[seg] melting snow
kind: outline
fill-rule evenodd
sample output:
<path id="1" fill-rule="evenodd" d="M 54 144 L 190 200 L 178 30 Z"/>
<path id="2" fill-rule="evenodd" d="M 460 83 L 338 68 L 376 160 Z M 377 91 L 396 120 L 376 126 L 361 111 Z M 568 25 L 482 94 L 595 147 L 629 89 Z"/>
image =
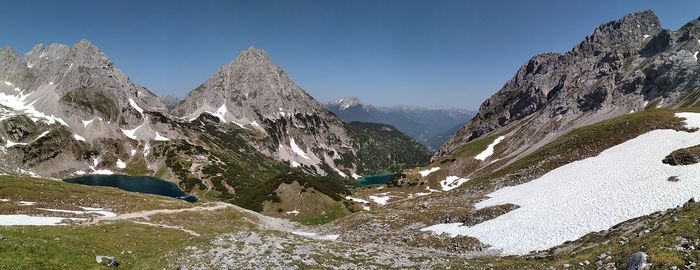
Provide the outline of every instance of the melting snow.
<path id="1" fill-rule="evenodd" d="M 36 121 L 40 119 L 44 119 L 48 124 L 53 124 L 57 122 L 65 126 L 68 126 L 66 122 L 59 118 L 52 115 L 48 115 L 42 112 L 36 110 L 33 105 L 35 101 L 31 102 L 27 104 L 27 98 L 30 96 L 20 93 L 17 95 L 8 95 L 4 93 L 0 93 L 0 104 L 13 110 L 16 111 L 25 113 L 28 117 L 34 121 Z"/>
<path id="2" fill-rule="evenodd" d="M 137 103 L 131 98 L 129 98 L 128 101 L 131 106 L 132 107 L 140 113 L 143 114 L 143 109 L 139 107 Z"/>
<path id="3" fill-rule="evenodd" d="M 6 143 L 5 147 L 8 148 L 12 147 L 16 145 L 27 145 L 27 143 L 17 143 L 13 142 L 8 139 Z"/>
<path id="4" fill-rule="evenodd" d="M 449 191 L 456 188 L 460 186 L 469 180 L 470 179 L 466 179 L 455 176 L 448 176 L 446 179 L 441 181 L 440 184 L 442 188 L 443 191 Z"/>
<path id="5" fill-rule="evenodd" d="M 161 135 L 157 132 L 156 131 L 154 140 L 157 141 L 170 141 L 170 139 Z"/>
<path id="6" fill-rule="evenodd" d="M 77 134 L 73 134 L 73 138 L 78 141 L 85 141 L 87 140 L 83 137 Z"/>
<path id="7" fill-rule="evenodd" d="M 37 137 L 34 141 L 36 141 L 44 137 L 50 133 L 50 129 L 49 131 L 46 131 L 41 134 L 38 136 Z"/>
<path id="8" fill-rule="evenodd" d="M 419 172 L 419 174 L 423 177 L 425 177 L 434 172 L 439 170 L 441 168 L 439 167 L 432 167 L 434 168 L 427 169 Z"/>
<path id="9" fill-rule="evenodd" d="M 143 150 L 144 157 L 149 155 L 150 151 L 150 146 L 147 142 L 144 146 L 144 152 Z"/>
<path id="10" fill-rule="evenodd" d="M 75 174 L 78 175 L 84 175 L 87 173 L 85 171 L 79 170 L 80 171 L 76 171 Z"/>
<path id="11" fill-rule="evenodd" d="M 483 161 L 487 158 L 492 155 L 494 151 L 494 147 L 499 143 L 506 137 L 503 136 L 499 136 L 499 137 L 495 139 L 492 143 L 488 145 L 487 149 L 486 149 L 475 157 L 475 159 Z"/>
<path id="12" fill-rule="evenodd" d="M 292 138 L 290 138 L 290 145 L 293 152 L 301 157 L 305 159 L 310 159 L 308 155 L 296 144 L 294 139 Z"/>
<path id="13" fill-rule="evenodd" d="M 376 194 L 379 195 L 383 195 L 381 196 L 372 195 L 368 196 L 368 198 L 376 203 L 381 205 L 385 205 L 387 204 L 390 197 L 386 195 L 380 194 Z M 385 192 L 384 194 L 386 194 Z"/>
<path id="14" fill-rule="evenodd" d="M 310 232 L 296 231 L 292 231 L 291 233 L 296 235 L 308 237 L 316 239 L 325 240 L 335 240 L 340 236 L 338 235 L 319 235 L 316 233 Z"/>
<path id="15" fill-rule="evenodd" d="M 124 162 L 120 159 L 118 159 L 116 163 L 116 167 L 122 169 L 126 168 L 126 163 Z"/>
<path id="16" fill-rule="evenodd" d="M 116 216 L 116 214 L 110 211 L 106 211 L 106 210 L 102 208 L 81 207 L 84 211 L 67 210 L 59 209 L 41 208 L 37 208 L 37 209 L 51 212 L 64 213 L 68 213 L 81 215 L 92 214 L 98 214 L 102 216 L 108 217 L 112 217 Z"/>
<path id="17" fill-rule="evenodd" d="M 135 135 L 135 134 L 139 128 L 140 129 L 144 124 L 145 126 L 146 121 L 144 119 L 144 122 L 139 126 L 131 130 L 129 130 L 121 129 L 124 135 L 134 140 L 137 140 L 137 138 Z"/>
<path id="18" fill-rule="evenodd" d="M 226 123 L 225 115 L 228 111 L 226 107 L 226 104 L 224 103 L 218 108 L 216 112 L 206 112 L 208 113 L 218 118 L 219 118 L 222 123 Z"/>
<path id="19" fill-rule="evenodd" d="M 84 219 L 73 218 L 51 217 L 45 217 L 22 215 L 0 215 L 0 226 L 48 226 L 57 225 L 62 222 L 66 220 L 82 220 Z"/>
<path id="20" fill-rule="evenodd" d="M 91 124 L 94 120 L 95 119 L 92 119 L 88 121 L 82 120 L 83 125 L 85 126 L 83 127 L 86 127 Z"/>
<path id="21" fill-rule="evenodd" d="M 347 178 L 347 175 L 343 172 L 336 168 L 333 169 L 342 177 Z"/>
<path id="22" fill-rule="evenodd" d="M 110 170 L 104 169 L 100 169 L 99 170 L 95 170 L 91 173 L 93 174 L 100 175 L 110 175 L 115 174 Z"/>
<path id="23" fill-rule="evenodd" d="M 358 198 L 355 198 L 350 196 L 346 196 L 345 199 L 355 202 L 361 203 L 365 203 L 369 204 L 370 202 L 366 200 Z"/>
<path id="24" fill-rule="evenodd" d="M 469 227 L 463 226 L 459 223 L 438 224 L 421 230 L 452 235 L 466 235 L 474 237 L 496 249 L 501 249 L 506 254 L 525 254 L 534 250 L 543 250 L 580 237 L 588 233 L 607 229 L 620 222 L 678 206 L 693 198 L 700 197 L 700 165 L 671 166 L 660 162 L 672 151 L 700 144 L 700 137 L 697 131 L 693 133 L 671 130 L 654 130 L 601 152 L 598 156 L 570 163 L 553 170 L 537 179 L 521 185 L 503 188 L 488 195 L 489 199 L 476 204 L 477 208 L 481 208 L 509 203 L 516 204 L 519 208 L 488 221 Z M 700 127 L 700 113 L 678 113 L 677 116 L 686 118 L 686 126 Z M 681 180 L 677 182 L 666 181 L 671 176 L 676 176 Z"/>

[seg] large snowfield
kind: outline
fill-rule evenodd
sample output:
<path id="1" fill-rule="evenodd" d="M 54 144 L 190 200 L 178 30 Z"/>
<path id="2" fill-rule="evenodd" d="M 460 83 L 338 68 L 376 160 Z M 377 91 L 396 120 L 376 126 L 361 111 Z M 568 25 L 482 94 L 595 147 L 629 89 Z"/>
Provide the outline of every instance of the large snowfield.
<path id="1" fill-rule="evenodd" d="M 452 236 L 463 235 L 472 236 L 506 254 L 525 254 L 531 251 L 548 249 L 567 241 L 577 239 L 588 233 L 607 229 L 624 221 L 681 205 L 692 198 L 700 198 L 700 164 L 673 166 L 662 163 L 663 158 L 675 150 L 700 144 L 700 130 L 692 133 L 672 130 L 655 130 L 604 151 L 597 156 L 574 162 L 558 168 L 537 179 L 521 185 L 503 188 L 488 195 L 489 199 L 478 203 L 475 207 L 480 208 L 511 203 L 519 206 L 519 208 L 491 220 L 469 227 L 464 226 L 460 223 L 438 224 L 421 230 L 446 233 Z M 678 117 L 685 118 L 688 127 L 700 127 L 700 113 L 677 113 Z M 677 182 L 667 181 L 670 176 L 676 176 L 681 180 Z"/>

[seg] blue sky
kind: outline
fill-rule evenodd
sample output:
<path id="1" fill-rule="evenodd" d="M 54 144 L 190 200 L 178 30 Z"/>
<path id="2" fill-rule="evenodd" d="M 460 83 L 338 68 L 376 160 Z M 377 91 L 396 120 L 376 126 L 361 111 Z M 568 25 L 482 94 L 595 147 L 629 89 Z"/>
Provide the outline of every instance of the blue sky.
<path id="1" fill-rule="evenodd" d="M 674 30 L 700 15 L 700 1 L 689 0 L 661 1 L 636 0 L 542 1 L 360 0 L 336 1 L 332 0 L 168 1 L 50 1 L 4 0 L 0 6 L 0 45 L 11 45 L 20 52 L 27 52 L 37 43 L 57 43 L 74 44 L 84 38 L 98 46 L 134 81 L 161 95 L 183 96 L 200 84 L 245 48 L 255 46 L 267 50 L 273 61 L 282 67 L 303 88 L 322 102 L 342 96 L 358 96 L 363 102 L 378 105 L 414 105 L 434 108 L 451 107 L 476 109 L 484 99 L 496 92 L 528 58 L 538 53 L 567 51 L 593 31 L 596 26 L 629 13 L 649 9 L 654 10 L 665 28 Z"/>

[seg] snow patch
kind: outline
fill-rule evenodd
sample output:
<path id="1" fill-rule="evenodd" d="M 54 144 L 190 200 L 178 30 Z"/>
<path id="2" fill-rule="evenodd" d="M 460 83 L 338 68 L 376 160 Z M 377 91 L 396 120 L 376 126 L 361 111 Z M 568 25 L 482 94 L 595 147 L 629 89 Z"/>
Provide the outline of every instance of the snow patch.
<path id="1" fill-rule="evenodd" d="M 643 36 L 643 41 L 650 37 L 650 35 L 646 34 L 644 35 Z"/>
<path id="2" fill-rule="evenodd" d="M 340 170 L 336 168 L 333 169 L 342 177 L 347 178 L 347 175 L 343 172 Z"/>
<path id="3" fill-rule="evenodd" d="M 131 107 L 138 111 L 141 114 L 143 114 L 144 110 L 140 107 L 138 105 L 132 98 L 129 98 L 128 101 Z"/>
<path id="4" fill-rule="evenodd" d="M 339 235 L 318 235 L 317 233 L 309 232 L 297 231 L 293 231 L 290 233 L 297 235 L 312 238 L 322 240 L 337 240 L 338 237 L 339 239 Z"/>
<path id="5" fill-rule="evenodd" d="M 290 146 L 293 152 L 297 155 L 305 159 L 310 159 L 310 158 L 295 142 L 294 138 L 290 138 Z"/>
<path id="6" fill-rule="evenodd" d="M 33 104 L 37 101 L 28 102 L 29 95 L 26 95 L 20 92 L 18 95 L 8 95 L 4 93 L 0 93 L 0 104 L 13 110 L 18 112 L 22 112 L 35 122 L 41 119 L 45 120 L 49 124 L 53 124 L 57 122 L 64 126 L 68 126 L 67 123 L 60 118 L 56 117 L 53 115 L 48 115 L 35 109 Z"/>
<path id="7" fill-rule="evenodd" d="M 295 209 L 296 210 L 291 211 L 287 211 L 286 213 L 287 215 L 294 214 L 292 215 L 296 216 L 300 213 L 299 211 Z"/>
<path id="8" fill-rule="evenodd" d="M 349 200 L 354 202 L 363 203 L 369 204 L 370 202 L 366 200 L 358 198 L 355 198 L 350 196 L 346 196 L 345 199 Z"/>
<path id="9" fill-rule="evenodd" d="M 25 201 L 19 201 L 17 204 L 20 206 L 31 206 L 36 204 L 35 202 Z"/>
<path id="10" fill-rule="evenodd" d="M 599 155 L 570 163 L 553 170 L 539 178 L 524 184 L 502 188 L 486 196 L 490 198 L 477 204 L 477 209 L 504 204 L 516 204 L 518 208 L 493 219 L 468 227 L 460 223 L 438 224 L 422 229 L 440 234 L 445 233 L 451 236 L 466 235 L 478 238 L 482 242 L 502 251 L 506 254 L 524 254 L 536 250 L 543 250 L 580 237 L 588 233 L 607 229 L 623 221 L 682 205 L 690 199 L 700 197 L 700 175 L 700 164 L 680 166 L 671 166 L 660 162 L 672 151 L 700 144 L 700 137 L 697 132 L 692 133 L 672 130 L 654 130 L 603 151 Z M 700 113 L 678 113 L 677 116 L 686 118 L 685 123 L 690 127 L 700 127 Z M 671 176 L 677 176 L 681 181 L 673 182 L 666 180 Z"/>
<path id="11" fill-rule="evenodd" d="M 83 127 L 86 127 L 91 124 L 94 120 L 95 119 L 92 119 L 88 121 L 82 120 L 83 125 L 85 126 Z"/>
<path id="12" fill-rule="evenodd" d="M 448 176 L 446 179 L 441 181 L 440 184 L 443 191 L 449 191 L 454 189 L 460 186 L 469 180 L 470 179 L 466 179 L 455 176 Z"/>
<path id="13" fill-rule="evenodd" d="M 487 158 L 492 155 L 494 151 L 494 147 L 499 143 L 505 138 L 504 136 L 500 136 L 493 141 L 495 142 L 493 142 L 487 146 L 487 149 L 486 149 L 475 157 L 475 159 L 483 161 Z"/>
<path id="14" fill-rule="evenodd" d="M 419 172 L 419 174 L 423 177 L 425 177 L 434 172 L 440 170 L 440 167 L 432 167 L 434 168 L 427 169 Z"/>
<path id="15" fill-rule="evenodd" d="M 170 139 L 161 135 L 157 132 L 156 131 L 154 140 L 157 141 L 170 141 Z"/>
<path id="16" fill-rule="evenodd" d="M 106 217 L 112 217 L 116 216 L 116 214 L 110 211 L 106 211 L 105 209 L 101 208 L 80 207 L 85 211 L 67 210 L 59 209 L 41 208 L 37 208 L 37 209 L 51 212 L 62 213 L 68 213 L 80 215 L 95 214 L 97 214 Z"/>
<path id="17" fill-rule="evenodd" d="M 696 51 L 693 56 L 695 60 L 698 60 L 698 55 L 699 51 Z"/>
<path id="18" fill-rule="evenodd" d="M 87 140 L 83 137 L 77 134 L 73 134 L 73 138 L 78 141 L 85 141 Z"/>
<path id="19" fill-rule="evenodd" d="M 38 136 L 37 137 L 34 141 L 36 141 L 44 137 L 50 133 L 50 129 L 49 131 L 46 131 L 42 133 Z"/>
<path id="20" fill-rule="evenodd" d="M 46 217 L 23 215 L 0 215 L 0 226 L 49 226 L 58 225 L 63 222 L 69 220 L 83 220 L 85 219 L 74 218 L 52 217 Z"/>
<path id="21" fill-rule="evenodd" d="M 27 145 L 27 143 L 17 143 L 13 142 L 8 139 L 6 142 L 6 143 L 5 147 L 8 148 L 18 145 Z"/>
<path id="22" fill-rule="evenodd" d="M 118 159 L 116 163 L 116 167 L 121 169 L 125 169 L 126 167 L 126 163 L 124 162 L 120 159 Z"/>
<path id="23" fill-rule="evenodd" d="M 351 176 L 355 179 L 356 179 L 356 180 L 361 178 L 362 176 L 359 175 L 354 172 L 353 172 Z"/>
<path id="24" fill-rule="evenodd" d="M 12 86 L 14 85 L 10 82 L 6 81 L 3 83 L 8 86 Z"/>
<path id="25" fill-rule="evenodd" d="M 131 139 L 136 140 L 138 139 L 136 135 L 135 134 L 138 130 L 146 124 L 147 117 L 142 124 L 135 128 L 130 130 L 121 129 L 122 133 L 126 136 Z"/>
<path id="26" fill-rule="evenodd" d="M 390 197 L 386 195 L 379 196 L 375 195 L 371 195 L 367 197 L 376 203 L 381 205 L 385 205 L 387 204 Z"/>

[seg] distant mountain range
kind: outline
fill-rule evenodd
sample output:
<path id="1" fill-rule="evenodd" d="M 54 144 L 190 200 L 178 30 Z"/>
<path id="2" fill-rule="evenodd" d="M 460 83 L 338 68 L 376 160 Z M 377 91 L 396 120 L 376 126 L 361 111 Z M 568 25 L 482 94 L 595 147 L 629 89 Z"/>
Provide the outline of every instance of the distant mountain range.
<path id="1" fill-rule="evenodd" d="M 324 108 L 334 113 L 342 120 L 346 122 L 372 122 L 392 125 L 408 135 L 418 142 L 427 146 L 432 149 L 436 150 L 460 128 L 474 116 L 477 112 L 461 109 L 430 109 L 412 106 L 377 107 L 366 104 L 362 104 L 358 98 L 354 97 L 344 97 L 323 104 Z"/>
<path id="2" fill-rule="evenodd" d="M 40 177 L 63 178 L 89 174 L 120 174 L 156 176 L 176 183 L 187 192 L 211 191 L 218 200 L 227 201 L 261 211 L 261 200 L 272 195 L 280 184 L 278 175 L 296 172 L 311 178 L 322 177 L 341 186 L 333 192 L 342 192 L 343 183 L 377 171 L 396 170 L 428 162 L 430 155 L 428 149 L 389 125 L 345 124 L 293 82 L 280 67 L 272 62 L 265 51 L 250 47 L 181 100 L 171 97 L 160 98 L 132 81 L 98 48 L 85 39 L 71 47 L 63 44 L 37 45 L 24 58 L 8 46 L 0 50 L 0 174 L 22 174 Z"/>

